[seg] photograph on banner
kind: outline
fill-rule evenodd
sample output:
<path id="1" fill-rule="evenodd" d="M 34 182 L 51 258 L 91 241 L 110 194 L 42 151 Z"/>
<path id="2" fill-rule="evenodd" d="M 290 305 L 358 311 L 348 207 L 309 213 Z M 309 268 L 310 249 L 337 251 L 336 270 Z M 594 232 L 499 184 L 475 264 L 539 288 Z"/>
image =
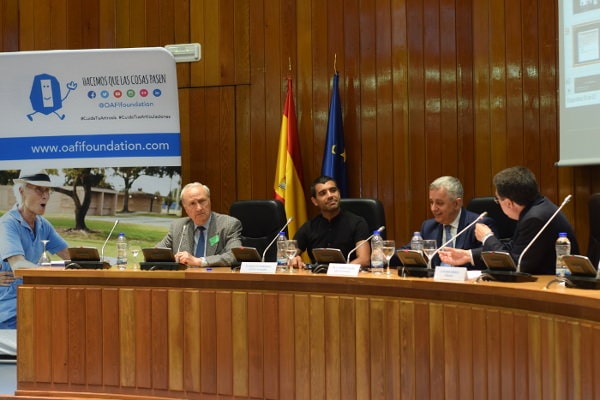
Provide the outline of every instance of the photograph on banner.
<path id="1" fill-rule="evenodd" d="M 0 155 L 0 214 L 4 214 L 16 205 L 18 193 L 13 192 L 14 181 L 24 172 L 46 174 L 51 180 L 49 195 L 42 206 L 43 214 L 71 246 L 97 246 L 102 244 L 118 217 L 119 221 L 118 233 L 123 231 L 129 239 L 145 245 L 154 244 L 162 238 L 173 218 L 181 214 L 177 199 L 181 185 L 181 158 L 177 77 L 174 56 L 163 48 L 72 50 L 0 53 L 0 71 L 11 78 L 0 81 L 0 111 L 4 128 L 0 134 L 0 145 L 4 150 Z"/>

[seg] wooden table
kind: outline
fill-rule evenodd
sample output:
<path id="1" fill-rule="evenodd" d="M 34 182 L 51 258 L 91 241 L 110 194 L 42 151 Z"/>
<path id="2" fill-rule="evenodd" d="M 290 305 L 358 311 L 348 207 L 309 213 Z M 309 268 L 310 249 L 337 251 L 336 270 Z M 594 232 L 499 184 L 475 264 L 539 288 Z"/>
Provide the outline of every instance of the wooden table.
<path id="1" fill-rule="evenodd" d="M 232 273 L 227 269 L 175 271 L 139 271 L 35 269 L 19 271 L 25 280 L 18 293 L 18 378 L 16 397 L 41 398 L 51 397 L 227 399 L 261 398 L 274 399 L 491 399 L 496 398 L 561 399 L 600 398 L 600 290 L 569 289 L 555 285 L 544 291 L 548 276 L 531 283 L 465 282 L 436 282 L 431 279 L 378 276 L 334 277 L 306 273 L 262 274 Z"/>

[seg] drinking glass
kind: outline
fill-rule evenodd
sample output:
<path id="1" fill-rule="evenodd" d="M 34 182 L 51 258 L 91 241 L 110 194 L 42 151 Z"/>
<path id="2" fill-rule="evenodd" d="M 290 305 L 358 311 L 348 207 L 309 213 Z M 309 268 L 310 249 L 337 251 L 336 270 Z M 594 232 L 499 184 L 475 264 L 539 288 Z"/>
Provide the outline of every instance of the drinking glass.
<path id="1" fill-rule="evenodd" d="M 41 241 L 43 245 L 43 251 L 39 260 L 38 263 L 39 266 L 50 266 L 51 264 L 51 256 L 49 252 L 47 251 L 46 247 L 49 240 L 41 240 Z"/>
<path id="2" fill-rule="evenodd" d="M 386 272 L 385 272 L 388 276 L 390 273 L 390 261 L 394 254 L 396 249 L 395 248 L 395 241 L 393 240 L 384 240 L 382 243 L 382 251 L 386 259 Z"/>
<path id="3" fill-rule="evenodd" d="M 141 250 L 140 246 L 134 244 L 130 246 L 130 251 L 132 258 L 132 269 L 135 270 L 139 270 L 140 266 L 138 259 L 139 254 Z"/>
<path id="4" fill-rule="evenodd" d="M 294 271 L 294 267 L 293 269 L 292 262 L 293 258 L 297 255 L 298 251 L 297 244 L 297 240 L 287 240 L 286 243 L 286 255 L 288 258 L 288 267 L 289 271 L 293 273 Z"/>
<path id="5" fill-rule="evenodd" d="M 432 262 L 432 258 L 434 254 L 437 249 L 437 244 L 436 240 L 427 239 L 429 240 L 423 240 L 423 251 L 425 255 L 426 255 L 428 260 L 428 264 L 427 267 L 430 268 L 432 267 L 431 262 Z"/>

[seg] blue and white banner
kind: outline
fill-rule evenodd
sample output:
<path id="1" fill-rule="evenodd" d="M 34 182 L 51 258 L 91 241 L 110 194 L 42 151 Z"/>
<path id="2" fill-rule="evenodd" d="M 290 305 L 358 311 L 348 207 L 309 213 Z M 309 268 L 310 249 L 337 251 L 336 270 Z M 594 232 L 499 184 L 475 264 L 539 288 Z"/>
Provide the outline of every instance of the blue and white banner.
<path id="1" fill-rule="evenodd" d="M 0 169 L 19 169 L 25 162 L 29 168 L 66 168 L 160 166 L 181 166 L 180 133 L 176 68 L 173 56 L 163 48 L 137 48 L 0 53 L 0 74 L 4 77 L 0 82 Z"/>

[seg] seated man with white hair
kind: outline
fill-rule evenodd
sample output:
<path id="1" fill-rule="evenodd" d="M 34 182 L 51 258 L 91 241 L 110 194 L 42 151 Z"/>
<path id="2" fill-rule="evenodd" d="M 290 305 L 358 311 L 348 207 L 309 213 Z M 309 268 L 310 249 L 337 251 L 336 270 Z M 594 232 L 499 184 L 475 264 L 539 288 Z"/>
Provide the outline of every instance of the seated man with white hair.
<path id="1" fill-rule="evenodd" d="M 3 330 L 0 335 L 0 353 L 16 353 L 16 340 L 14 340 L 14 331 L 17 327 L 17 286 L 22 283 L 22 279 L 14 277 L 13 271 L 22 268 L 35 268 L 44 248 L 42 241 L 48 240 L 46 248 L 51 254 L 57 254 L 64 259 L 69 259 L 67 243 L 56 231 L 49 221 L 43 217 L 53 185 L 48 174 L 44 171 L 30 171 L 22 170 L 18 179 L 14 180 L 14 192 L 16 200 L 15 206 L 0 218 L 0 235 L 3 239 L 0 243 L 0 331 Z"/>

